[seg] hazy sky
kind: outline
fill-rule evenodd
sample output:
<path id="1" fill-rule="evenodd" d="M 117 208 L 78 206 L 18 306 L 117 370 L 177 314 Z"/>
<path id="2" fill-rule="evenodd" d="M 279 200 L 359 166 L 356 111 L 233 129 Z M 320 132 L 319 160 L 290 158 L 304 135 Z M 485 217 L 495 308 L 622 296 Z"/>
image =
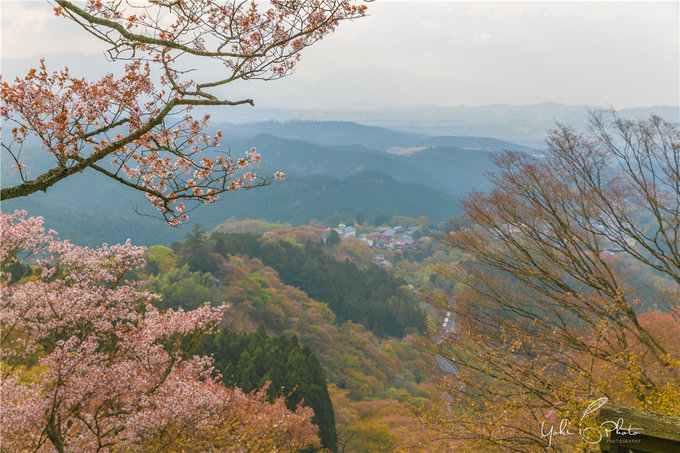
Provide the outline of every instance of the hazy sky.
<path id="1" fill-rule="evenodd" d="M 306 108 L 357 108 L 390 105 L 484 105 L 500 103 L 529 104 L 552 101 L 570 104 L 613 105 L 617 108 L 658 105 L 680 105 L 680 2 L 470 2 L 438 1 L 401 2 L 379 0 L 369 4 L 370 17 L 341 25 L 336 32 L 305 52 L 295 75 L 288 79 L 264 84 L 248 83 L 232 95 L 254 97 L 260 106 Z M 35 57 L 47 53 L 98 52 L 100 44 L 68 22 L 54 17 L 48 2 L 2 2 L 2 58 Z"/>

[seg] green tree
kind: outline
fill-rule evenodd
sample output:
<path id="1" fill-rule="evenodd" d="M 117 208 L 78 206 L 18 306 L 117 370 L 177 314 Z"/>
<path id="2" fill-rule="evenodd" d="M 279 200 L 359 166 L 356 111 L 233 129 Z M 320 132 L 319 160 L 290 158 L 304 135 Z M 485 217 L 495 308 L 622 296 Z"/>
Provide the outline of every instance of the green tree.
<path id="1" fill-rule="evenodd" d="M 430 219 L 425 216 L 421 216 L 416 219 L 416 225 L 421 228 L 429 228 L 430 223 Z"/>
<path id="2" fill-rule="evenodd" d="M 301 402 L 314 410 L 313 422 L 319 427 L 319 436 L 324 446 L 334 452 L 338 451 L 334 411 L 327 388 L 327 382 L 320 364 L 309 347 L 300 345 L 297 337 L 279 336 L 270 338 L 261 325 L 255 332 L 245 333 L 238 333 L 226 327 L 215 335 L 204 338 L 197 349 L 199 353 L 212 355 L 215 360 L 215 365 L 222 375 L 223 381 L 228 385 L 235 385 L 246 391 L 257 389 L 269 382 L 268 397 L 272 401 L 281 395 L 285 397 L 287 407 L 294 408 Z"/>
<path id="3" fill-rule="evenodd" d="M 194 309 L 202 305 L 204 302 L 212 300 L 219 300 L 215 283 L 208 274 L 190 271 L 188 264 L 183 265 L 185 266 L 171 268 L 168 272 L 149 277 L 147 285 L 150 291 L 162 294 L 163 298 L 158 308 L 164 309 L 171 308 L 176 309 L 181 307 L 185 310 Z"/>
<path id="4" fill-rule="evenodd" d="M 213 254 L 213 247 L 209 242 L 207 233 L 205 229 L 201 224 L 195 223 L 192 227 L 192 232 L 187 234 L 184 242 L 179 249 L 179 264 L 188 264 L 191 270 L 212 273 L 215 271 L 217 263 L 216 257 Z"/>
<path id="5" fill-rule="evenodd" d="M 167 247 L 157 245 L 147 248 L 146 253 L 147 263 L 146 270 L 149 274 L 154 275 L 160 273 L 167 273 L 176 263 L 177 259 L 173 250 Z"/>
<path id="6" fill-rule="evenodd" d="M 392 219 L 392 223 L 393 225 L 397 225 L 405 227 L 409 227 L 417 225 L 416 224 L 416 219 L 415 219 L 411 217 L 406 217 L 398 215 L 394 215 Z"/>
<path id="7" fill-rule="evenodd" d="M 341 243 L 341 239 L 337 231 L 335 230 L 331 230 L 330 233 L 327 243 L 330 245 L 333 245 Z"/>

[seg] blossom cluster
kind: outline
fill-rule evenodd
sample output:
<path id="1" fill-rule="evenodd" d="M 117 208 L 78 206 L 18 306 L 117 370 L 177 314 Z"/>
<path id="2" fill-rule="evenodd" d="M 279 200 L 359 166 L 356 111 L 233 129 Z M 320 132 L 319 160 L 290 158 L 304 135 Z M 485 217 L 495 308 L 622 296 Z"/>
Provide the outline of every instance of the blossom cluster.
<path id="1" fill-rule="evenodd" d="M 237 159 L 207 151 L 219 148 L 221 133 L 209 135 L 204 132 L 209 120 L 208 114 L 199 120 L 187 113 L 172 126 L 152 124 L 170 99 L 164 92 L 158 92 L 151 81 L 149 65 L 138 62 L 126 66 L 126 76 L 119 79 L 109 75 L 96 82 L 72 78 L 67 69 L 54 73 L 48 72 L 43 60 L 39 70 L 33 70 L 23 79 L 11 84 L 3 82 L 1 86 L 3 103 L 0 114 L 10 125 L 14 122 L 9 143 L 5 143 L 23 180 L 30 176 L 21 158 L 22 144 L 31 137 L 40 137 L 42 147 L 52 155 L 58 166 L 65 169 L 90 167 L 145 192 L 146 196 L 171 225 L 187 220 L 188 203 L 213 203 L 225 192 L 268 184 L 269 178 L 258 178 L 251 171 L 246 175 L 237 174 L 262 159 L 254 148 L 246 152 L 244 157 Z M 101 165 L 100 161 L 107 159 L 111 166 Z M 129 134 L 122 134 L 122 128 L 128 128 Z"/>

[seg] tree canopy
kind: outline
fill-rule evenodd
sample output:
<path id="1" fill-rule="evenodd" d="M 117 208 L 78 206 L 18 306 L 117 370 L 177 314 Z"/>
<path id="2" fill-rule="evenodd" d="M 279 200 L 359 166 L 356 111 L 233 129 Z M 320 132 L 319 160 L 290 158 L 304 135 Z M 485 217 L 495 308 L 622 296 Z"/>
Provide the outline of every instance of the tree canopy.
<path id="1" fill-rule="evenodd" d="M 231 387 L 235 386 L 248 392 L 261 388 L 269 383 L 267 393 L 272 402 L 283 395 L 288 406 L 292 411 L 301 403 L 315 411 L 312 420 L 319 428 L 319 436 L 323 445 L 332 451 L 337 451 L 337 438 L 333 408 L 328 392 L 326 379 L 318 360 L 308 346 L 301 346 L 296 336 L 289 337 L 284 335 L 270 338 L 261 325 L 256 332 L 240 333 L 225 327 L 216 334 L 204 337 L 196 351 L 214 356 L 216 369 L 221 373 L 224 383 Z"/>
<path id="2" fill-rule="evenodd" d="M 337 316 L 340 323 L 349 320 L 363 324 L 380 336 L 402 337 L 407 334 L 425 331 L 425 317 L 411 293 L 404 288 L 405 282 L 373 264 L 363 268 L 347 260 L 339 261 L 318 245 L 310 242 L 299 244 L 284 240 L 271 240 L 245 233 L 225 233 L 214 232 L 211 236 L 216 251 L 218 244 L 221 255 L 242 255 L 258 258 L 265 264 L 275 269 L 284 283 L 300 288 L 313 298 L 326 303 Z M 208 245 L 195 245 L 195 235 L 189 235 L 187 241 L 176 245 L 180 256 L 180 262 L 195 263 L 204 271 L 213 271 L 215 267 L 204 267 L 209 263 L 214 263 L 209 254 L 196 252 Z"/>

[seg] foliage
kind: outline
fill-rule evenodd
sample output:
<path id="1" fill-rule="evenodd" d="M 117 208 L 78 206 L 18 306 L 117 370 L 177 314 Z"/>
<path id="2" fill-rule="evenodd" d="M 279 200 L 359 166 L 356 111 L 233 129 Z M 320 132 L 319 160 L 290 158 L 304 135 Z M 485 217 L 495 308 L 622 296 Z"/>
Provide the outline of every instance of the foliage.
<path id="1" fill-rule="evenodd" d="M 215 232 L 214 237 L 224 242 L 224 250 L 229 254 L 239 254 L 259 258 L 267 265 L 277 270 L 282 281 L 303 290 L 311 297 L 326 302 L 341 321 L 348 320 L 361 323 L 379 335 L 403 336 L 405 333 L 423 331 L 425 327 L 425 319 L 410 293 L 402 288 L 403 282 L 376 266 L 371 266 L 361 269 L 348 260 L 340 262 L 325 252 L 321 247 L 308 242 L 303 246 L 284 240 L 270 241 L 243 234 L 231 234 L 223 235 Z M 184 247 L 185 253 L 192 253 L 194 248 Z"/>
<path id="2" fill-rule="evenodd" d="M 376 215 L 372 223 L 373 226 L 380 226 L 388 223 L 388 215 L 383 212 L 379 213 L 381 214 Z"/>
<path id="3" fill-rule="evenodd" d="M 160 273 L 167 273 L 176 263 L 177 259 L 172 249 L 158 245 L 149 247 L 146 251 L 146 258 L 147 264 L 145 270 L 148 274 L 153 275 Z"/>
<path id="4" fill-rule="evenodd" d="M 284 228 L 290 228 L 291 224 L 269 223 L 261 220 L 251 219 L 238 220 L 233 216 L 222 223 L 221 223 L 214 229 L 223 233 L 246 233 L 260 235 L 273 230 Z"/>
<path id="5" fill-rule="evenodd" d="M 327 389 L 327 384 L 321 366 L 313 352 L 306 346 L 300 346 L 297 337 L 279 336 L 270 338 L 261 325 L 256 332 L 248 333 L 238 333 L 226 327 L 214 335 L 204 337 L 198 347 L 197 352 L 203 354 L 211 354 L 215 361 L 215 366 L 227 386 L 236 386 L 248 392 L 261 388 L 268 383 L 267 394 L 271 402 L 284 395 L 287 408 L 294 410 L 300 403 L 314 410 L 312 422 L 319 426 L 319 436 L 323 445 L 332 451 L 337 451 L 337 439 L 333 408 Z"/>
<path id="6" fill-rule="evenodd" d="M 218 293 L 214 282 L 209 275 L 199 272 L 191 272 L 188 265 L 186 264 L 179 268 L 175 267 L 170 268 L 164 273 L 149 277 L 147 284 L 148 290 L 155 293 L 162 294 L 162 299 L 155 304 L 160 310 L 173 309 L 177 309 L 192 310 L 197 308 L 206 300 L 215 299 Z"/>
<path id="7" fill-rule="evenodd" d="M 252 99 L 230 100 L 219 97 L 218 88 L 238 80 L 281 78 L 290 73 L 300 57 L 300 51 L 334 30 L 339 21 L 363 16 L 366 7 L 339 0 L 258 3 L 250 2 L 203 0 L 197 1 L 146 1 L 130 4 L 113 0 L 92 1 L 82 4 L 65 0 L 56 0 L 55 13 L 76 23 L 109 46 L 108 55 L 113 60 L 128 61 L 123 76 L 116 80 L 111 74 L 93 82 L 71 76 L 68 69 L 50 74 L 44 62 L 13 83 L 2 82 L 2 106 L 0 113 L 5 121 L 14 123 L 10 140 L 2 142 L 3 154 L 14 163 L 21 183 L 1 190 L 1 200 L 25 196 L 49 188 L 61 180 L 89 168 L 130 187 L 141 190 L 171 225 L 185 221 L 191 203 L 212 203 L 221 193 L 263 185 L 268 181 L 244 169 L 261 160 L 254 148 L 235 161 L 228 155 L 208 156 L 202 152 L 218 145 L 221 134 L 209 135 L 203 131 L 209 117 L 196 120 L 186 110 L 195 106 L 230 106 L 253 103 Z M 29 180 L 36 169 L 28 169 L 21 159 L 22 145 L 33 137 L 39 141 L 52 160 L 50 169 Z M 197 61 L 214 64 L 196 74 Z M 280 180 L 284 176 L 277 171 L 275 177 Z"/>
<path id="8" fill-rule="evenodd" d="M 455 316 L 456 334 L 441 333 L 439 351 L 453 359 L 461 372 L 442 386 L 450 397 L 427 413 L 429 422 L 448 435 L 458 436 L 460 449 L 499 451 L 533 451 L 556 448 L 573 451 L 581 436 L 564 436 L 551 446 L 540 430 L 542 420 L 550 425 L 565 417 L 576 425 L 587 405 L 596 398 L 606 397 L 615 403 L 672 415 L 680 414 L 680 296 L 680 257 L 677 238 L 680 234 L 680 134 L 677 126 L 656 117 L 640 121 L 625 121 L 612 112 L 593 112 L 589 132 L 582 134 L 562 125 L 548 137 L 549 153 L 541 158 L 510 153 L 496 159 L 495 189 L 488 194 L 474 193 L 464 203 L 471 226 L 459 224 L 446 237 L 447 242 L 470 256 L 444 274 L 459 285 L 452 303 L 445 304 Z M 664 311 L 649 312 L 653 303 Z"/>
<path id="9" fill-rule="evenodd" d="M 182 264 L 187 264 L 192 270 L 210 273 L 215 271 L 217 262 L 217 258 L 213 253 L 213 246 L 208 241 L 208 236 L 203 226 L 195 223 L 192 227 L 192 232 L 186 234 L 184 243 L 182 244 L 183 250 L 190 250 L 192 253 L 184 253 L 179 255 L 179 262 Z M 176 247 L 178 245 L 172 244 Z"/>
<path id="10" fill-rule="evenodd" d="M 232 306 L 225 319 L 232 328 L 255 330 L 261 322 L 273 334 L 298 335 L 301 343 L 308 346 L 318 358 L 329 381 L 346 393 L 347 398 L 333 402 L 338 429 L 343 426 L 336 415 L 352 406 L 352 401 L 387 400 L 394 389 L 407 393 L 404 401 L 398 412 L 413 425 L 417 424 L 415 414 L 408 409 L 415 398 L 429 398 L 430 392 L 436 390 L 427 385 L 425 380 L 432 372 L 434 358 L 428 351 L 424 350 L 413 337 L 408 336 L 401 339 L 380 339 L 359 324 L 348 322 L 338 326 L 334 315 L 325 304 L 314 301 L 298 289 L 282 284 L 276 273 L 256 260 L 243 261 L 232 256 L 229 263 L 240 266 L 249 274 L 248 278 L 231 279 L 225 298 Z M 270 294 L 265 310 L 272 315 L 260 318 L 249 299 L 253 295 L 250 276 L 257 275 L 259 297 Z M 390 416 L 389 412 L 373 412 L 366 415 L 364 422 L 370 420 L 379 423 L 382 418 Z M 344 435 L 349 435 L 362 424 L 357 421 L 344 428 Z M 399 423 L 386 425 L 391 433 L 398 429 Z M 231 275 L 237 275 L 232 269 Z M 394 432 L 393 437 L 400 437 Z"/>
<path id="11" fill-rule="evenodd" d="M 216 279 L 208 277 L 211 282 L 222 282 L 221 288 L 213 287 L 213 291 L 222 293 L 218 297 L 232 305 L 225 319 L 233 328 L 254 330 L 262 323 L 269 332 L 282 333 L 296 331 L 316 352 L 320 349 L 328 352 L 330 344 L 334 345 L 330 350 L 345 351 L 347 355 L 367 364 L 378 359 L 365 358 L 361 348 L 362 341 L 377 342 L 373 335 L 366 336 L 366 331 L 361 325 L 347 322 L 341 326 L 337 325 L 336 317 L 327 305 L 313 300 L 300 290 L 284 285 L 275 271 L 269 267 L 265 267 L 258 259 L 249 259 L 242 255 L 238 256 L 229 255 L 228 259 L 220 258 L 214 275 Z M 189 272 L 183 265 L 184 271 L 177 267 L 167 270 L 174 278 L 160 274 L 151 278 L 155 285 L 154 290 L 165 293 L 171 294 L 167 286 L 186 279 L 190 281 L 205 277 L 204 274 Z M 338 329 L 349 336 L 359 335 L 360 340 L 352 341 L 351 347 L 345 340 L 331 339 Z M 402 356 L 399 352 L 398 357 L 406 362 L 416 359 L 416 355 L 408 354 Z M 384 392 L 383 383 L 376 387 L 377 395 Z M 408 341 L 406 344 L 411 352 L 417 348 Z M 347 361 L 343 360 L 343 367 L 350 363 L 354 363 L 354 359 Z M 342 379 L 341 373 L 333 378 Z M 384 374 L 380 371 L 380 378 L 386 378 Z M 423 368 L 416 373 L 422 376 Z M 371 354 L 378 351 L 371 348 Z M 368 366 L 362 373 L 372 368 Z"/>
<path id="12" fill-rule="evenodd" d="M 386 423 L 380 421 L 395 414 L 388 411 L 368 411 L 360 422 L 343 425 L 344 434 L 358 439 L 361 423 L 383 423 L 393 439 L 412 431 L 417 423 L 410 405 L 429 397 L 431 391 L 435 391 L 426 381 L 434 366 L 434 357 L 420 345 L 416 338 L 409 336 L 399 339 L 380 339 L 361 325 L 349 322 L 338 325 L 336 317 L 326 304 L 314 300 L 299 289 L 283 284 L 278 273 L 257 259 L 246 258 L 253 241 L 286 242 L 290 244 L 318 239 L 323 228 L 308 227 L 278 228 L 268 232 L 260 239 L 252 235 L 233 235 L 233 246 L 241 246 L 239 254 L 219 257 L 214 275 L 222 283 L 220 299 L 230 304 L 231 308 L 225 315 L 225 321 L 230 328 L 239 331 L 254 331 L 262 324 L 270 335 L 298 336 L 301 344 L 308 346 L 318 358 L 328 381 L 339 387 L 346 397 L 333 403 L 335 412 L 348 410 L 357 401 L 401 399 L 397 417 Z M 371 266 L 373 254 L 357 241 L 345 241 L 340 245 L 328 249 L 339 256 L 346 253 L 360 266 Z M 222 234 L 215 234 L 209 241 L 215 244 Z M 189 252 L 178 245 L 178 261 L 181 254 Z M 410 429 L 399 429 L 400 423 Z"/>
<path id="13" fill-rule="evenodd" d="M 202 333 L 210 332 L 222 317 L 225 306 L 211 307 L 207 303 L 192 311 L 174 310 L 159 311 L 154 305 L 159 297 L 141 289 L 143 282 L 126 280 L 125 276 L 143 263 L 144 249 L 128 244 L 89 249 L 55 239 L 53 230 L 46 235 L 40 218 L 26 218 L 25 212 L 0 217 L 0 266 L 2 344 L 0 396 L 3 409 L 0 415 L 4 451 L 178 451 L 243 450 L 292 451 L 317 445 L 316 429 L 311 423 L 312 411 L 301 406 L 291 413 L 282 397 L 268 404 L 264 390 L 248 395 L 237 389 L 228 389 L 211 376 L 211 360 L 190 355 L 191 349 Z M 23 260 L 35 267 L 34 276 L 15 283 L 5 271 Z"/>
<path id="14" fill-rule="evenodd" d="M 327 241 L 328 245 L 335 245 L 340 243 L 341 241 L 340 237 L 337 231 L 336 230 L 332 229 L 330 233 Z"/>
<path id="15" fill-rule="evenodd" d="M 346 391 L 330 385 L 330 393 L 337 411 L 339 447 L 339 452 L 420 452 L 425 453 L 450 450 L 445 439 L 440 439 L 436 432 L 429 431 L 416 419 L 414 407 L 397 399 L 389 398 L 379 400 L 355 401 L 349 399 Z"/>

